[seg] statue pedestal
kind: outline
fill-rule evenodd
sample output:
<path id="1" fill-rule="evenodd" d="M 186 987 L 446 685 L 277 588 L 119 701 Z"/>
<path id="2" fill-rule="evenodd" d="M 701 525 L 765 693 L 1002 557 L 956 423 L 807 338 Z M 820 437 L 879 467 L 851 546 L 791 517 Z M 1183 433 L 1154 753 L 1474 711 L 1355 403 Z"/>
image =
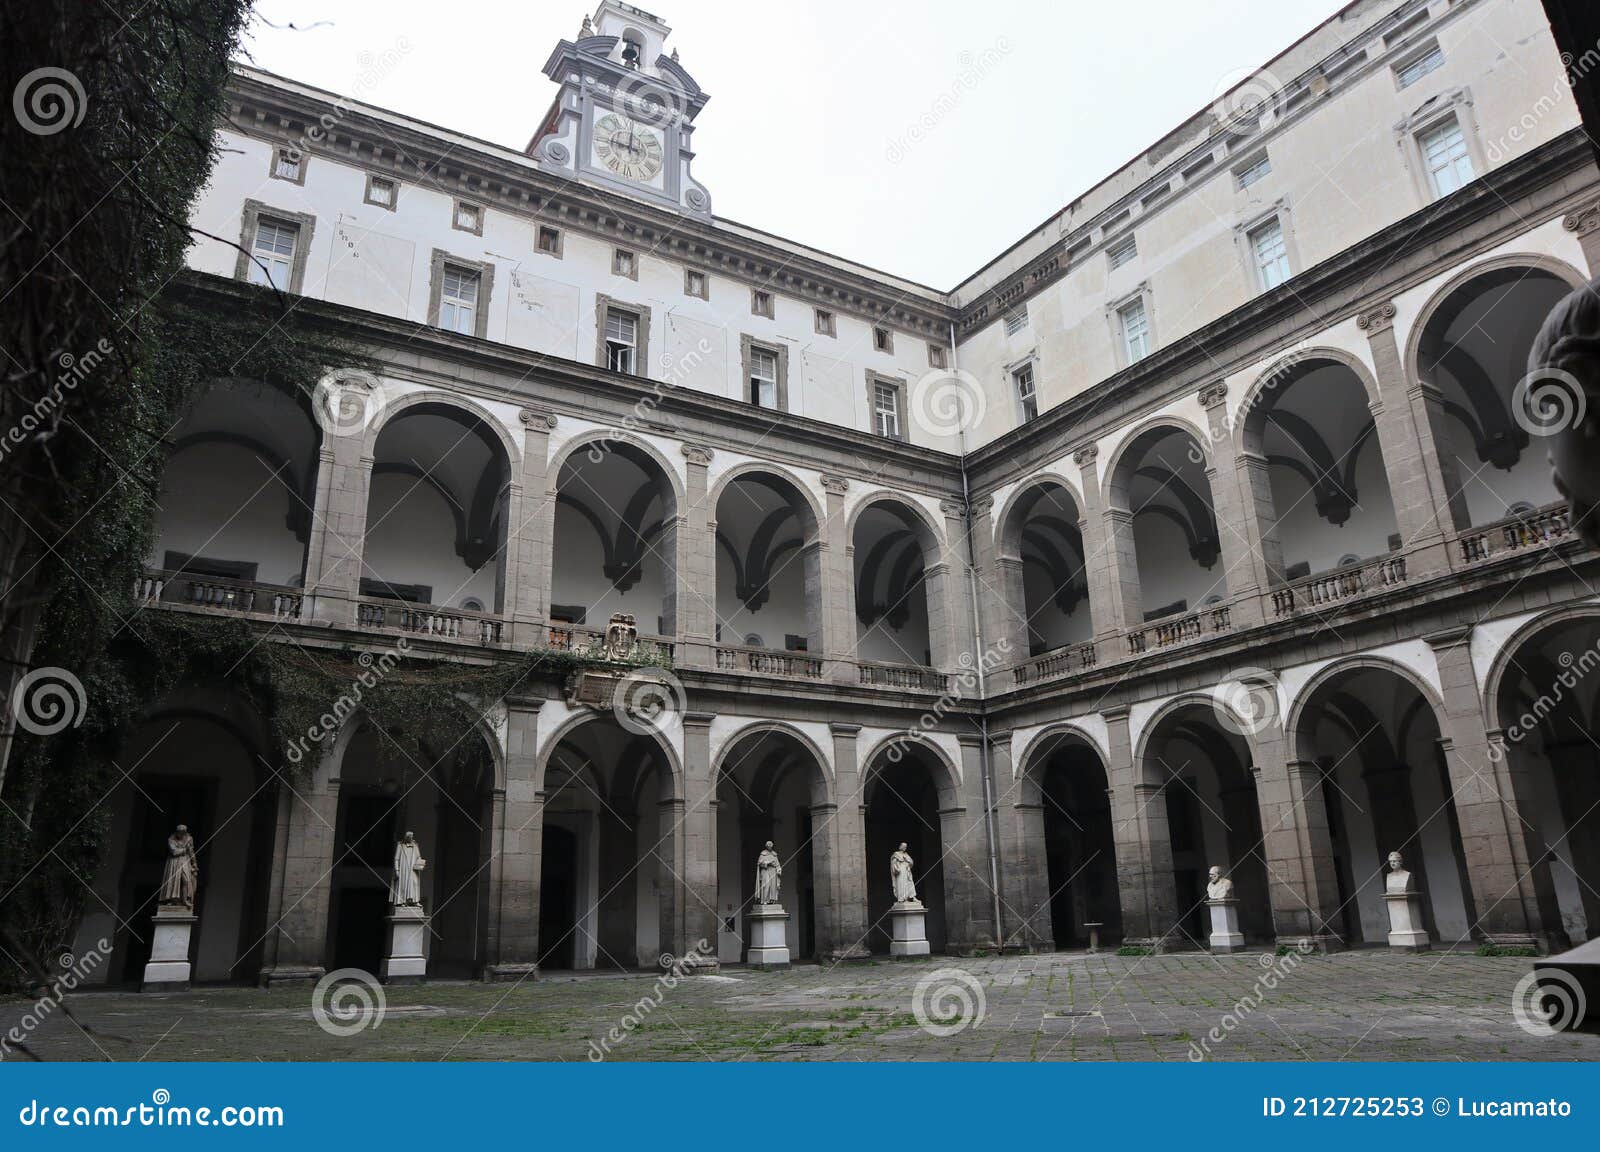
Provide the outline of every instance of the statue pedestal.
<path id="1" fill-rule="evenodd" d="M 1430 939 L 1425 929 L 1422 914 L 1420 892 L 1413 890 L 1405 892 L 1385 892 L 1385 899 L 1388 909 L 1390 928 L 1388 939 L 1389 946 L 1394 949 L 1407 952 L 1420 952 L 1430 950 Z"/>
<path id="2" fill-rule="evenodd" d="M 791 961 L 790 953 L 786 940 L 786 926 L 789 916 L 781 904 L 754 904 L 746 915 L 749 940 L 747 964 L 758 967 L 780 967 L 789 965 Z"/>
<path id="3" fill-rule="evenodd" d="M 386 984 L 421 983 L 426 973 L 425 941 L 428 919 L 421 906 L 409 905 L 396 907 L 391 906 L 391 913 L 386 919 L 390 926 L 390 940 L 389 955 L 382 961 L 379 977 Z"/>
<path id="4" fill-rule="evenodd" d="M 1209 946 L 1212 953 L 1227 954 L 1241 951 L 1245 945 L 1245 939 L 1239 928 L 1237 899 L 1231 897 L 1220 899 L 1209 899 L 1207 903 L 1210 909 L 1211 930 L 1209 938 Z"/>
<path id="5" fill-rule="evenodd" d="M 147 992 L 187 991 L 190 987 L 191 967 L 189 956 L 192 929 L 199 919 L 193 912 L 179 905 L 160 906 L 153 918 L 153 935 L 150 959 L 144 970 L 141 990 Z"/>
<path id="6" fill-rule="evenodd" d="M 926 936 L 925 920 L 926 910 L 924 905 L 918 900 L 893 903 L 890 910 L 891 928 L 890 955 L 895 958 L 930 955 L 930 946 Z"/>

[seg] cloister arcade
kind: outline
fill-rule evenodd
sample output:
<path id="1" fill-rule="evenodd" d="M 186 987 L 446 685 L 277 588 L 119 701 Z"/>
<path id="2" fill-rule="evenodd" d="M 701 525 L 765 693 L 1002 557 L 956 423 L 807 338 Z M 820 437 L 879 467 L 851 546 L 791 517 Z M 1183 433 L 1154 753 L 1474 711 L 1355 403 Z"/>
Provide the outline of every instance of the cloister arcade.
<path id="1" fill-rule="evenodd" d="M 1008 603 L 1021 606 L 1021 613 L 1011 612 L 1008 621 L 1013 651 L 1034 656 L 1091 640 L 1094 629 L 1090 606 L 1082 517 L 1074 492 L 1059 480 L 1045 479 L 1028 486 L 1014 498 L 1001 517 L 996 561 L 1000 585 Z"/>
<path id="2" fill-rule="evenodd" d="M 736 474 L 723 485 L 715 505 L 716 579 L 716 628 L 714 638 L 718 643 L 757 649 L 820 653 L 823 647 L 821 594 L 822 584 L 820 527 L 816 508 L 794 481 L 767 470 L 751 469 Z"/>
<path id="3" fill-rule="evenodd" d="M 862 660 L 942 667 L 947 654 L 933 650 L 939 633 L 930 627 L 930 610 L 942 597 L 942 587 L 930 588 L 930 557 L 936 559 L 939 551 L 937 535 L 924 516 L 902 501 L 881 497 L 857 509 L 852 535 L 854 596 L 857 654 Z"/>
<path id="4" fill-rule="evenodd" d="M 887 866 L 890 855 L 904 842 L 913 860 L 913 875 L 918 899 L 927 907 L 926 930 L 932 951 L 942 952 L 951 936 L 947 902 L 949 894 L 966 886 L 966 877 L 959 875 L 961 855 L 953 848 L 967 831 L 959 805 L 959 789 L 950 768 L 938 752 L 923 742 L 894 740 L 879 749 L 865 768 L 862 790 L 865 818 L 867 933 L 866 947 L 873 953 L 887 953 L 890 940 L 889 908 L 894 902 Z"/>
<path id="5" fill-rule="evenodd" d="M 1045 862 L 1045 893 L 1029 893 L 1023 904 L 1033 914 L 1030 935 L 1062 951 L 1088 946 L 1093 938 L 1091 925 L 1102 942 L 1117 943 L 1124 938 L 1110 791 L 1103 759 L 1089 741 L 1074 732 L 1058 732 L 1038 738 L 1019 777 L 1018 842 L 1036 852 L 1042 846 Z"/>

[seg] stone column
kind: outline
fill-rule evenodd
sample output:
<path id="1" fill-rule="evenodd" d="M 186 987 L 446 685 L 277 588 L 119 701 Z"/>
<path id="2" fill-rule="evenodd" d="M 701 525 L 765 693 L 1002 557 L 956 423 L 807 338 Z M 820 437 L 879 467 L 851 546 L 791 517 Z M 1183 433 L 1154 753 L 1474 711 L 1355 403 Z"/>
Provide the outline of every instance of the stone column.
<path id="1" fill-rule="evenodd" d="M 962 768 L 961 792 L 953 801 L 941 796 L 941 848 L 945 862 L 946 950 L 952 953 L 995 948 L 1000 939 L 995 921 L 995 897 L 994 876 L 990 866 L 990 826 L 987 818 L 983 785 L 983 746 L 980 734 L 973 732 L 958 735 Z"/>
<path id="2" fill-rule="evenodd" d="M 688 463 L 685 507 L 678 510 L 679 529 L 675 552 L 675 594 L 678 644 L 673 662 L 686 667 L 710 667 L 714 662 L 711 647 L 716 619 L 715 519 L 707 483 L 707 469 L 714 456 L 711 449 L 701 445 L 684 444 L 681 450 Z"/>
<path id="3" fill-rule="evenodd" d="M 321 770 L 310 781 L 281 778 L 274 840 L 275 852 L 269 887 L 267 918 L 260 982 L 267 986 L 320 979 L 325 973 L 327 931 L 338 804 L 338 781 Z"/>
<path id="4" fill-rule="evenodd" d="M 541 698 L 507 697 L 508 714 L 505 783 L 494 795 L 490 874 L 488 962 L 484 975 L 491 980 L 520 980 L 536 974 L 539 951 L 539 920 L 544 799 L 537 775 L 537 724 Z"/>
<path id="5" fill-rule="evenodd" d="M 995 541 L 992 518 L 993 502 L 988 496 L 974 501 L 970 507 L 972 540 L 975 554 L 973 564 L 977 587 L 978 622 L 984 654 L 994 653 L 990 662 L 996 669 L 1020 663 L 1028 658 L 1025 603 L 1022 592 L 1020 558 L 1001 555 Z M 1003 674 L 1005 684 L 1010 682 L 1009 675 Z"/>
<path id="6" fill-rule="evenodd" d="M 944 540 L 942 560 L 947 572 L 943 582 L 946 607 L 947 662 L 943 670 L 953 672 L 975 667 L 982 655 L 978 646 L 978 622 L 975 616 L 976 604 L 972 582 L 974 558 L 968 552 L 966 506 L 961 501 L 945 500 L 939 505 L 944 516 Z M 977 692 L 975 679 L 970 688 L 960 694 L 976 697 Z M 932 623 L 932 605 L 930 601 L 930 631 Z M 929 597 L 933 596 L 933 587 L 928 585 Z"/>
<path id="7" fill-rule="evenodd" d="M 556 425 L 557 417 L 545 410 L 531 407 L 522 409 L 518 415 L 525 430 L 520 478 L 515 485 L 520 497 L 520 510 L 511 518 L 506 546 L 507 564 L 505 601 L 502 612 L 510 622 L 508 640 L 521 648 L 543 643 L 552 586 L 552 545 L 555 499 L 547 476 L 549 433 Z"/>
<path id="8" fill-rule="evenodd" d="M 853 549 L 849 536 L 844 501 L 849 482 L 841 477 L 824 475 L 822 479 L 826 503 L 826 518 L 820 529 L 823 545 L 821 566 L 824 646 L 824 676 L 831 681 L 852 684 L 857 682 L 857 632 L 855 619 Z"/>
<path id="9" fill-rule="evenodd" d="M 1001 846 L 1002 911 L 1006 945 L 1033 950 L 1053 948 L 1053 928 L 1043 805 L 1038 783 L 1016 778 L 1011 755 L 1012 734 L 991 734 L 991 754 L 996 785 L 996 804 Z"/>
<path id="10" fill-rule="evenodd" d="M 827 892 L 834 902 L 835 936 L 827 945 L 818 939 L 819 954 L 825 963 L 868 958 L 868 908 L 864 812 L 865 808 L 858 754 L 859 725 L 834 723 L 830 725 L 832 737 L 836 807 L 833 817 L 833 849 L 829 852 L 827 874 L 822 873 L 823 862 L 815 861 L 819 875 L 819 892 Z"/>
<path id="11" fill-rule="evenodd" d="M 676 956 L 687 957 L 694 953 L 701 940 L 707 947 L 697 969 L 716 968 L 718 871 L 715 792 L 710 753 L 710 728 L 714 714 L 689 712 L 683 718 L 686 801 L 681 812 L 680 843 L 683 935 L 672 950 Z"/>
<path id="12" fill-rule="evenodd" d="M 1130 607 L 1125 599 L 1130 591 L 1134 597 L 1131 607 L 1132 616 L 1138 615 L 1137 565 L 1131 534 L 1119 532 L 1132 518 L 1113 517 L 1099 479 L 1097 445 L 1092 443 L 1077 449 L 1073 458 L 1079 470 L 1083 501 L 1081 516 L 1086 575 L 1098 663 L 1124 660 L 1129 654 L 1124 635 L 1130 619 Z"/>
<path id="13" fill-rule="evenodd" d="M 1492 754 L 1481 705 L 1482 695 L 1470 654 L 1471 626 L 1428 635 L 1438 666 L 1444 709 L 1439 721 L 1470 888 L 1468 913 L 1487 942 L 1512 946 L 1548 944 L 1550 938 L 1540 920 L 1528 841 L 1533 822 L 1523 819 L 1522 811 L 1537 812 L 1521 772 L 1514 772 L 1507 757 Z"/>
<path id="14" fill-rule="evenodd" d="M 1211 492 L 1213 516 L 1216 522 L 1223 580 L 1226 587 L 1217 591 L 1232 603 L 1232 624 L 1235 629 L 1258 623 L 1264 618 L 1260 592 L 1270 584 L 1269 556 L 1264 534 L 1270 526 L 1263 523 L 1253 502 L 1257 493 L 1245 487 L 1250 464 L 1239 459 L 1226 412 L 1227 385 L 1219 381 L 1199 391 L 1199 399 L 1206 411 L 1210 441 L 1209 464 L 1206 473 Z"/>
<path id="15" fill-rule="evenodd" d="M 1286 739 L 1274 731 L 1259 735 L 1254 742 L 1256 791 L 1273 926 L 1278 942 L 1293 947 L 1305 944 L 1325 951 L 1343 946 L 1336 928 L 1339 918 L 1340 900 L 1321 768 L 1313 762 L 1288 759 Z"/>
<path id="16" fill-rule="evenodd" d="M 1587 266 L 1589 277 L 1600 277 L 1600 202 L 1595 202 L 1564 216 L 1563 229 L 1576 235 L 1580 243 Z"/>
<path id="17" fill-rule="evenodd" d="M 316 487 L 305 569 L 305 618 L 348 628 L 355 622 L 355 604 L 361 576 L 368 493 L 372 459 L 362 455 L 363 436 L 355 432 L 325 435 L 319 448 Z"/>
<path id="18" fill-rule="evenodd" d="M 1410 578 L 1448 569 L 1453 559 L 1446 552 L 1446 538 L 1470 522 L 1464 498 L 1460 493 L 1453 459 L 1441 454 L 1434 435 L 1442 412 L 1440 392 L 1431 384 L 1408 378 L 1393 331 L 1394 304 L 1384 301 L 1357 316 L 1357 325 L 1367 336 L 1381 399 L 1372 410 Z"/>
<path id="19" fill-rule="evenodd" d="M 657 841 L 654 850 L 658 899 L 658 947 L 661 954 L 670 954 L 674 959 L 687 957 L 690 951 L 684 946 L 687 937 L 685 868 L 684 851 L 686 801 L 681 798 L 670 798 L 659 801 Z"/>
<path id="20" fill-rule="evenodd" d="M 1164 790 L 1164 785 L 1143 780 L 1141 768 L 1133 762 L 1127 707 L 1121 705 L 1101 711 L 1108 726 L 1109 754 L 1107 768 L 1125 943 L 1165 949 L 1178 924 L 1176 888 Z"/>

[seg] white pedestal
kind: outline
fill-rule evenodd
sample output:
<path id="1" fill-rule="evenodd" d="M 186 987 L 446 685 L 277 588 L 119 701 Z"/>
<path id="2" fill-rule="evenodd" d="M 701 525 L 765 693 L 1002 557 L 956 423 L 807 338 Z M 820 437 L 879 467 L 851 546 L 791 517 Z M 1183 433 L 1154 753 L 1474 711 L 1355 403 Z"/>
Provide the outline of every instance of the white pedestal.
<path id="1" fill-rule="evenodd" d="M 198 919 L 191 911 L 178 905 L 159 907 L 153 918 L 153 939 L 150 959 L 145 968 L 141 988 L 145 992 L 186 991 L 190 988 L 191 967 L 189 959 L 191 932 Z"/>
<path id="2" fill-rule="evenodd" d="M 1245 945 L 1245 938 L 1240 931 L 1236 898 L 1207 900 L 1210 909 L 1211 929 L 1209 940 L 1210 950 L 1214 953 L 1226 954 L 1241 951 Z"/>
<path id="3" fill-rule="evenodd" d="M 428 919 L 423 909 L 418 906 L 391 907 L 391 914 L 386 918 L 391 927 L 389 954 L 382 962 L 379 975 L 383 982 L 389 984 L 419 983 L 426 975 L 425 941 Z"/>
<path id="4" fill-rule="evenodd" d="M 750 942 L 747 957 L 747 964 L 759 967 L 776 967 L 787 966 L 791 959 L 786 940 L 786 925 L 789 917 L 781 904 L 755 904 L 746 915 Z"/>
<path id="5" fill-rule="evenodd" d="M 890 909 L 891 927 L 890 955 L 895 958 L 930 955 L 930 946 L 926 936 L 925 920 L 926 910 L 920 901 L 896 902 Z"/>
<path id="6" fill-rule="evenodd" d="M 1424 927 L 1421 905 L 1421 893 L 1414 891 L 1402 893 L 1385 893 L 1385 899 L 1388 909 L 1390 924 L 1388 943 L 1392 949 L 1409 952 L 1428 951 L 1432 943 Z"/>

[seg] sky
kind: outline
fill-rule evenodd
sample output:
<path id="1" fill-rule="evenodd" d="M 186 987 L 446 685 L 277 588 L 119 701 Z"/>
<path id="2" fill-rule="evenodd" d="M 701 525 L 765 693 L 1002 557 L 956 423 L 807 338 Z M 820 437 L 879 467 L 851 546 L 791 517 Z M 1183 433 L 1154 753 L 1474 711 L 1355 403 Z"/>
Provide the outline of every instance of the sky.
<path id="1" fill-rule="evenodd" d="M 1216 97 L 1220 85 L 1264 63 L 1344 6 L 1340 0 L 948 0 L 926 2 L 648 0 L 642 4 L 674 29 L 668 43 L 711 100 L 696 121 L 694 175 L 711 191 L 714 213 L 945 291 L 951 288 Z M 247 43 L 250 62 L 269 71 L 521 151 L 557 92 L 541 70 L 558 39 L 573 39 L 595 3 L 578 0 L 259 0 Z"/>

